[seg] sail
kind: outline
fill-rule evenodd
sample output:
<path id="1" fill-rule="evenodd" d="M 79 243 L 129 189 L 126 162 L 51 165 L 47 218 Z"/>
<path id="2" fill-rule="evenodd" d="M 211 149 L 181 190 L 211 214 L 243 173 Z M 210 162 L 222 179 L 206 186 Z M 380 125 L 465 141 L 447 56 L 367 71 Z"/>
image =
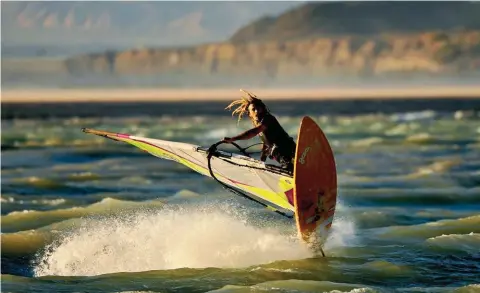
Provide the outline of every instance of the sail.
<path id="1" fill-rule="evenodd" d="M 220 181 L 227 185 L 252 195 L 268 206 L 275 209 L 280 210 L 294 211 L 293 202 L 293 178 L 288 174 L 268 169 L 266 165 L 262 162 L 243 155 L 220 151 L 217 151 L 215 155 L 211 158 L 210 166 L 215 177 Z M 128 143 L 153 155 L 160 158 L 177 162 L 205 176 L 211 177 L 208 166 L 207 151 L 206 149 L 196 145 L 178 142 L 169 141 L 110 132 L 84 128 L 84 132 L 98 135 L 122 142 Z"/>

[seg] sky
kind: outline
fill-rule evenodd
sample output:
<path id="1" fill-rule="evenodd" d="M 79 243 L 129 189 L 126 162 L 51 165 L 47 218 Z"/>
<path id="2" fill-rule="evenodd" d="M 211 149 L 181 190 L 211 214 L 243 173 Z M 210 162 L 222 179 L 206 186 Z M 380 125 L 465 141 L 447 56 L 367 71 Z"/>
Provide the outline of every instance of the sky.
<path id="1" fill-rule="evenodd" d="M 28 2 L 24 1 L 8 2 L 2 1 L 2 44 L 9 46 L 16 45 L 83 45 L 104 43 L 130 46 L 155 45 L 171 46 L 196 44 L 200 43 L 225 40 L 241 27 L 265 15 L 276 16 L 303 3 L 299 1 L 217 1 L 206 2 L 198 1 L 160 1 L 138 2 L 116 1 L 34 1 Z"/>

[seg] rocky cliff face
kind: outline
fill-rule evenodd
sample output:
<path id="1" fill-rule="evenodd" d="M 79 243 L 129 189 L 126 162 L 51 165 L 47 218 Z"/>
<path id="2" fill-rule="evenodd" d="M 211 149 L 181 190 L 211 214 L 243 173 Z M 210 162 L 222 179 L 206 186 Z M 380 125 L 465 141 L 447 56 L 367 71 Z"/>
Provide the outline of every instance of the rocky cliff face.
<path id="1" fill-rule="evenodd" d="M 266 76 L 272 78 L 285 77 L 298 75 L 319 76 L 337 75 L 374 76 L 389 74 L 409 74 L 414 73 L 445 74 L 464 73 L 480 71 L 480 31 L 465 31 L 452 33 L 427 33 L 404 35 L 390 35 L 374 37 L 313 38 L 294 41 L 272 41 L 236 44 L 229 42 L 174 49 L 137 49 L 120 52 L 112 52 L 74 57 L 65 61 L 66 67 L 71 74 L 78 75 L 93 73 L 113 74 L 117 75 L 128 74 L 142 75 L 179 73 L 239 76 L 249 75 Z"/>

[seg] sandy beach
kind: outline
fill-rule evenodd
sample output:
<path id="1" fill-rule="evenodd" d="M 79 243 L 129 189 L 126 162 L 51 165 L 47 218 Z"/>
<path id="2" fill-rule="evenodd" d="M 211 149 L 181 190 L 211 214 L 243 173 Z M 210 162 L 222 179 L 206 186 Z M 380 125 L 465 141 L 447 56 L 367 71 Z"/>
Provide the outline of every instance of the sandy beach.
<path id="1" fill-rule="evenodd" d="M 151 88 L 147 89 L 12 89 L 2 90 L 1 103 L 36 103 L 43 102 L 47 103 L 70 102 L 134 102 L 177 101 L 224 101 L 238 98 L 241 94 L 238 88 L 210 89 L 164 89 Z M 435 98 L 480 98 L 480 86 L 431 86 L 427 87 L 405 87 L 373 88 L 336 88 L 300 89 L 267 89 L 255 88 L 247 89 L 263 99 L 272 100 L 288 100 L 292 99 L 315 100 L 348 99 L 402 99 Z"/>

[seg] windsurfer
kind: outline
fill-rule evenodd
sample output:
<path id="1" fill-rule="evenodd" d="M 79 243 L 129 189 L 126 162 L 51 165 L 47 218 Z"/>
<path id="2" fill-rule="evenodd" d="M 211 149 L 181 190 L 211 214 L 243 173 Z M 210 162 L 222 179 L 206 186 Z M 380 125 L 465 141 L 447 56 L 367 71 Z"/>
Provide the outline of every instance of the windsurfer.
<path id="1" fill-rule="evenodd" d="M 275 160 L 288 170 L 293 170 L 293 161 L 295 156 L 296 144 L 293 140 L 282 127 L 276 118 L 270 112 L 261 99 L 250 93 L 243 90 L 248 96 L 238 100 L 234 101 L 225 108 L 230 110 L 234 105 L 239 105 L 232 113 L 232 115 L 238 114 L 238 122 L 246 112 L 247 112 L 254 127 L 234 137 L 225 137 L 222 142 L 230 143 L 239 140 L 247 140 L 259 135 L 263 143 L 261 161 L 266 161 L 267 157 Z"/>

